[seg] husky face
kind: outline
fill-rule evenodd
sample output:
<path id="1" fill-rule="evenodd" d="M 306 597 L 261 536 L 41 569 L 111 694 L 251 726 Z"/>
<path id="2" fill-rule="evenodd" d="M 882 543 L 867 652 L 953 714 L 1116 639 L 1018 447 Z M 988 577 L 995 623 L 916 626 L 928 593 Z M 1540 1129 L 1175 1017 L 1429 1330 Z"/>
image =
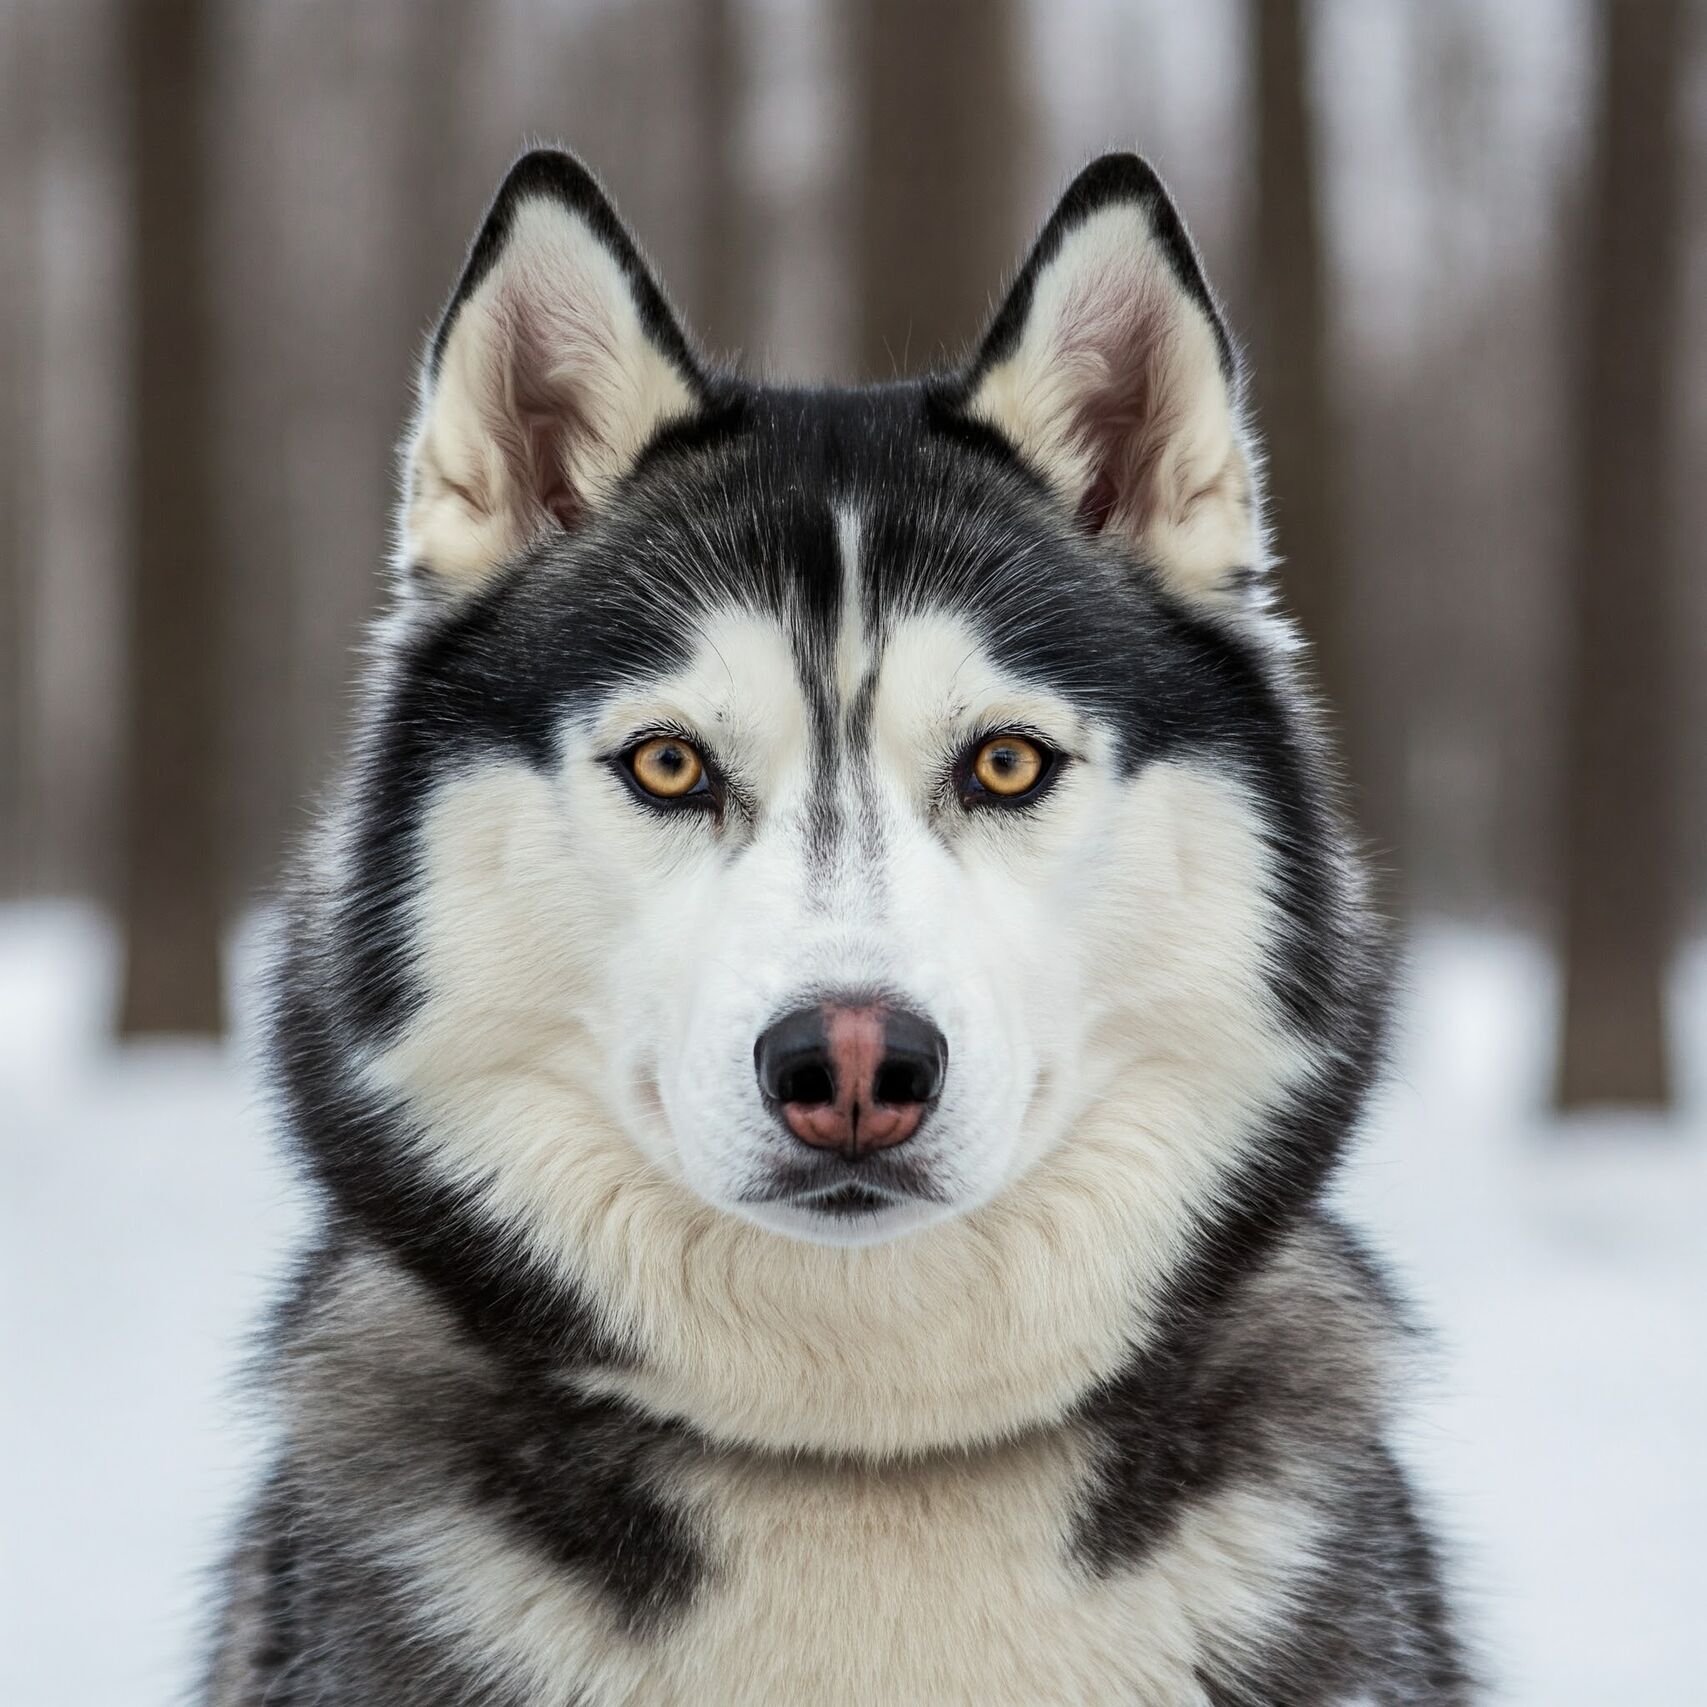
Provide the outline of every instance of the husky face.
<path id="1" fill-rule="evenodd" d="M 494 1084 L 479 1041 L 513 1065 L 526 1049 L 595 1113 L 710 1203 L 790 1234 L 834 1242 L 879 1240 L 986 1202 L 1057 1140 L 1094 1090 L 1161 1046 L 1188 956 L 1199 966 L 1227 897 L 1214 882 L 1182 887 L 1178 863 L 1205 834 L 1258 881 L 1257 828 L 1223 769 L 1169 761 L 1163 715 L 1193 663 L 1176 620 L 1073 530 L 1031 486 L 980 451 L 934 441 L 914 395 L 902 392 L 866 405 L 880 455 L 860 467 L 804 398 L 744 418 L 738 442 L 657 462 L 629 493 L 620 525 L 589 523 L 577 545 L 555 541 L 453 616 L 433 611 L 422 632 L 469 667 L 473 641 L 494 702 L 533 680 L 539 753 L 455 742 L 434 756 L 418 917 L 422 1007 L 386 1062 L 390 1088 L 417 1096 L 444 1074 Z M 937 1042 L 938 1072 L 904 1144 L 803 1143 L 763 1065 L 764 1041 L 789 1017 L 828 1008 L 915 1018 Z M 697 771 L 680 796 L 648 791 L 659 755 Z M 1236 954 L 1230 998 L 1262 1001 L 1249 942 Z M 990 766 L 1005 759 L 1028 767 L 1013 797 Z"/>
<path id="2" fill-rule="evenodd" d="M 847 392 L 760 388 L 702 369 L 616 215 L 578 164 L 549 152 L 524 157 L 499 193 L 430 353 L 406 460 L 398 607 L 385 629 L 355 778 L 314 875 L 315 917 L 286 973 L 301 997 L 285 1027 L 286 1080 L 337 1082 L 301 1123 L 340 1134 L 315 1155 L 321 1178 L 423 1271 L 473 1289 L 482 1321 L 510 1307 L 530 1264 L 566 1274 L 661 1365 L 700 1356 L 688 1323 L 720 1286 L 770 1287 L 790 1320 L 771 1374 L 811 1351 L 806 1299 L 916 1317 L 918 1378 L 931 1382 L 938 1343 L 1033 1346 L 1036 1309 L 1061 1347 L 1084 1317 L 1080 1381 L 1117 1360 L 1135 1288 L 1174 1286 L 1192 1251 L 1257 1238 L 1277 1194 L 1305 1196 L 1322 1173 L 1308 1100 L 1339 1095 L 1336 1064 L 1368 1050 L 1344 1029 L 1357 967 L 1353 901 L 1279 622 L 1263 603 L 1264 543 L 1232 352 L 1177 215 L 1142 162 L 1112 155 L 1081 175 L 1044 231 L 970 365 L 944 379 Z M 331 1034 L 362 1040 L 341 1070 L 318 1064 Z M 984 1315 L 953 1319 L 947 1295 L 982 1288 Z M 781 1256 L 829 1247 L 858 1266 Z"/>

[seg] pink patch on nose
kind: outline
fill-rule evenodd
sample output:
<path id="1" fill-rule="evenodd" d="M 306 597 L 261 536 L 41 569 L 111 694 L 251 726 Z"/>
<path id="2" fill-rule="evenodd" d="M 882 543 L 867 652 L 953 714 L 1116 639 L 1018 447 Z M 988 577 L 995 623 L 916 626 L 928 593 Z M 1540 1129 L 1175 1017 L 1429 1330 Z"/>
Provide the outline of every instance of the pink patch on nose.
<path id="1" fill-rule="evenodd" d="M 880 1004 L 855 1007 L 828 1005 L 823 1009 L 833 1085 L 833 1100 L 819 1103 L 789 1102 L 780 1111 L 791 1131 L 805 1143 L 855 1156 L 899 1144 L 912 1135 L 921 1121 L 922 1105 L 917 1102 L 885 1103 L 877 1100 L 876 1089 L 886 1050 L 886 1011 Z"/>

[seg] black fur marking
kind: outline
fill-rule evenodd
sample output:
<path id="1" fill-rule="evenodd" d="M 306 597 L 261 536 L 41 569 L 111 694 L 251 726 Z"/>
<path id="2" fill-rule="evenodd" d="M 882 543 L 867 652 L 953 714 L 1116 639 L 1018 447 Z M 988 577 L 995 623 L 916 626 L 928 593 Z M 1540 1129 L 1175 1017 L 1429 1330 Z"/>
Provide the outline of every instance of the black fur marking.
<path id="1" fill-rule="evenodd" d="M 634 1640 L 654 1632 L 689 1603 L 708 1573 L 689 1523 L 656 1486 L 692 1436 L 613 1400 L 582 1397 L 558 1370 L 578 1360 L 522 1362 L 507 1354 L 502 1335 L 477 1334 L 442 1304 L 441 1286 L 414 1292 L 392 1280 L 371 1324 L 372 1345 L 351 1332 L 351 1297 L 373 1273 L 373 1248 L 358 1240 L 310 1263 L 275 1321 L 272 1358 L 296 1398 L 287 1406 L 286 1455 L 257 1504 L 242 1548 L 259 1574 L 258 1627 L 248 1665 L 270 1703 L 343 1698 L 338 1667 L 400 1663 L 409 1655 L 429 1671 L 443 1654 L 439 1638 L 415 1623 L 420 1593 L 404 1565 L 381 1564 L 374 1540 L 410 1518 L 430 1528 L 453 1510 L 476 1510 L 541 1562 L 589 1583 L 608 1604 L 615 1627 Z M 347 1597 L 367 1610 L 330 1645 L 325 1634 Z M 462 1702 L 464 1695 L 403 1692 L 408 1700 Z M 509 1694 L 474 1693 L 467 1701 L 511 1701 Z"/>
<path id="2" fill-rule="evenodd" d="M 582 581 L 596 571 L 581 560 L 645 550 L 626 530 L 594 522 L 570 540 L 548 539 L 520 566 L 410 637 L 397 651 L 389 682 L 369 712 L 375 732 L 358 762 L 364 785 L 350 853 L 355 877 L 342 901 L 339 937 L 350 946 L 343 989 L 347 1016 L 365 1034 L 387 1034 L 405 1019 L 416 998 L 408 940 L 407 904 L 418 877 L 416 834 L 434 782 L 454 774 L 464 759 L 503 752 L 545 770 L 555 764 L 559 722 L 571 709 L 625 677 L 663 670 L 685 659 L 688 642 L 679 618 L 650 585 Z"/>
<path id="3" fill-rule="evenodd" d="M 405 1577 L 353 1552 L 286 1486 L 281 1483 L 259 1513 L 266 1566 L 267 1631 L 262 1649 L 253 1657 L 250 1692 L 240 1707 L 301 1707 L 333 1701 L 408 1701 L 412 1707 L 525 1707 L 522 1695 L 492 1678 L 468 1670 L 445 1644 L 414 1623 L 413 1586 Z"/>
<path id="4" fill-rule="evenodd" d="M 313 971 L 286 960 L 283 993 L 274 1022 L 273 1050 L 295 1148 L 340 1219 L 385 1249 L 445 1302 L 469 1333 L 525 1364 L 566 1357 L 582 1362 L 622 1364 L 629 1354 L 599 1327 L 592 1312 L 556 1274 L 541 1267 L 517 1231 L 494 1223 L 469 1194 L 440 1181 L 420 1162 L 408 1118 L 401 1110 L 381 1106 L 351 1085 L 352 1068 L 337 1041 Z"/>
<path id="5" fill-rule="evenodd" d="M 1353 1478 L 1335 1491 L 1324 1554 L 1328 1562 L 1304 1588 L 1292 1619 L 1261 1650 L 1199 1677 L 1214 1707 L 1338 1707 L 1339 1703 L 1366 1699 L 1386 1707 L 1464 1707 L 1481 1697 L 1480 1682 L 1452 1633 L 1452 1621 L 1441 1586 L 1441 1567 L 1437 1552 L 1420 1519 L 1404 1473 L 1386 1447 L 1369 1447 Z"/>
<path id="6" fill-rule="evenodd" d="M 798 501 L 786 498 L 779 519 L 775 548 L 794 585 L 787 608 L 799 687 L 806 706 L 812 745 L 812 803 L 806 820 L 808 860 L 821 871 L 832 864 L 844 832 L 841 796 L 841 714 L 834 683 L 837 637 L 842 617 L 843 583 L 840 545 L 835 518 L 828 507 L 802 494 Z"/>
<path id="7" fill-rule="evenodd" d="M 434 1433 L 454 1446 L 445 1472 L 515 1535 L 528 1541 L 552 1566 L 592 1582 L 613 1604 L 626 1634 L 643 1636 L 688 1604 L 706 1570 L 684 1516 L 653 1489 L 654 1461 L 685 1438 L 677 1426 L 647 1419 L 626 1404 L 581 1398 L 542 1374 L 519 1380 L 510 1372 L 501 1391 L 467 1390 L 423 1393 L 419 1401 L 437 1410 Z"/>
<path id="8" fill-rule="evenodd" d="M 1198 1501 L 1234 1484 L 1283 1485 L 1289 1456 L 1314 1439 L 1338 1473 L 1310 1486 L 1305 1494 L 1322 1526 L 1311 1567 L 1291 1590 L 1292 1615 L 1260 1650 L 1224 1657 L 1198 1673 L 1209 1699 L 1220 1707 L 1267 1707 L 1273 1703 L 1330 1704 L 1362 1698 L 1425 1707 L 1462 1707 L 1473 1698 L 1473 1682 L 1445 1603 L 1440 1562 L 1419 1518 L 1406 1475 L 1380 1440 L 1384 1426 L 1378 1399 L 1355 1367 L 1368 1348 L 1320 1342 L 1320 1321 L 1246 1296 L 1226 1319 L 1180 1320 L 1168 1343 L 1133 1366 L 1084 1406 L 1081 1415 L 1103 1440 L 1101 1494 L 1081 1515 L 1078 1554 L 1099 1575 L 1134 1567 L 1165 1541 Z M 1318 1221 L 1317 1229 L 1360 1285 L 1371 1273 L 1370 1259 L 1341 1228 Z M 1386 1279 L 1376 1274 L 1370 1296 L 1387 1294 Z"/>
<path id="9" fill-rule="evenodd" d="M 295 1502 L 283 1471 L 275 1472 L 262 1496 L 257 1516 L 261 1574 L 260 1641 L 253 1665 L 266 1699 L 283 1707 L 291 1707 L 298 1694 L 289 1673 L 303 1645 L 297 1617 L 302 1575 L 302 1538 L 297 1527 Z"/>

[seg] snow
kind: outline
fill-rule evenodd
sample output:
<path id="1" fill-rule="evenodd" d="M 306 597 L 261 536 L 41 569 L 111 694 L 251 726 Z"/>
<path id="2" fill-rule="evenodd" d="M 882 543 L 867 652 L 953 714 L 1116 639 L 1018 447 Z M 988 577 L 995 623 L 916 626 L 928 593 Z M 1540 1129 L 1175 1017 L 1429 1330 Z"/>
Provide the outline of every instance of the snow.
<path id="1" fill-rule="evenodd" d="M 1557 990 L 1546 956 L 1522 940 L 1433 930 L 1416 946 L 1397 1075 L 1345 1185 L 1349 1207 L 1388 1252 L 1435 1333 L 1435 1351 L 1407 1444 L 1451 1538 L 1499 1700 L 1548 1707 L 1697 1707 L 1707 1696 L 1707 1652 L 1699 1606 L 1707 1571 L 1707 1384 L 1702 1327 L 1707 1271 L 1707 952 L 1688 954 L 1674 984 L 1683 1111 L 1668 1121 L 1625 1115 L 1555 1121 L 1544 1114 Z"/>
<path id="2" fill-rule="evenodd" d="M 194 1672 L 201 1572 L 214 1561 L 252 1443 L 235 1400 L 235 1366 L 295 1221 L 289 1186 L 270 1162 L 263 1116 L 235 1054 L 188 1043 L 115 1050 L 105 1044 L 116 966 L 110 939 L 90 912 L 58 907 L 0 910 L 0 1098 L 6 1185 L 0 1223 L 0 1700 L 7 1707 L 147 1707 L 181 1700 Z"/>
<path id="3" fill-rule="evenodd" d="M 1499 1700 L 1528 1707 L 1691 1707 L 1703 1699 L 1707 1404 L 1701 1325 L 1707 1252 L 1707 948 L 1686 956 L 1676 983 L 1684 1110 L 1667 1122 L 1614 1118 L 1558 1124 L 1543 1115 L 1554 986 L 1545 955 L 1521 938 L 1434 927 L 1419 936 L 1396 1076 L 1344 1190 L 1437 1329 L 1436 1348 L 1406 1441 L 1458 1558 Z M 86 908 L 0 908 L 0 1089 L 7 1188 L 0 1216 L 0 1619 L 0 1701 L 7 1707 L 165 1707 L 194 1679 L 202 1573 L 214 1559 L 255 1445 L 234 1398 L 234 1368 L 302 1212 L 274 1163 L 244 1047 L 153 1046 L 117 1051 L 105 1042 L 116 965 L 110 933 Z"/>

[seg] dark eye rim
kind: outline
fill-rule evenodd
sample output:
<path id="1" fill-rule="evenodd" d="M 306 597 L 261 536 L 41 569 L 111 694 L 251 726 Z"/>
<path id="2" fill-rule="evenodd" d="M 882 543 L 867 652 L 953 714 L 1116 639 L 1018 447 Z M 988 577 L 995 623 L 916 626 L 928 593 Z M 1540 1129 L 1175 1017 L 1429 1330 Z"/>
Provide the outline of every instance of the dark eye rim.
<path id="1" fill-rule="evenodd" d="M 701 741 L 685 730 L 665 726 L 641 731 L 630 738 L 621 749 L 608 757 L 607 764 L 618 775 L 634 798 L 649 810 L 671 814 L 686 810 L 721 813 L 727 789 L 723 775 Z M 701 775 L 694 787 L 683 794 L 672 796 L 659 795 L 647 789 L 640 781 L 634 769 L 635 757 L 644 746 L 658 740 L 674 740 L 693 749 L 701 764 Z"/>
<path id="2" fill-rule="evenodd" d="M 962 805 L 969 809 L 1024 810 L 1036 805 L 1052 788 L 1068 761 L 1068 756 L 1035 729 L 1019 725 L 1006 725 L 982 730 L 965 743 L 953 767 L 953 780 L 955 791 Z M 1043 762 L 1039 776 L 1030 788 L 1020 794 L 1002 795 L 990 791 L 977 778 L 974 767 L 978 753 L 992 741 L 1002 738 L 1013 738 L 1025 741 L 1039 751 Z"/>

